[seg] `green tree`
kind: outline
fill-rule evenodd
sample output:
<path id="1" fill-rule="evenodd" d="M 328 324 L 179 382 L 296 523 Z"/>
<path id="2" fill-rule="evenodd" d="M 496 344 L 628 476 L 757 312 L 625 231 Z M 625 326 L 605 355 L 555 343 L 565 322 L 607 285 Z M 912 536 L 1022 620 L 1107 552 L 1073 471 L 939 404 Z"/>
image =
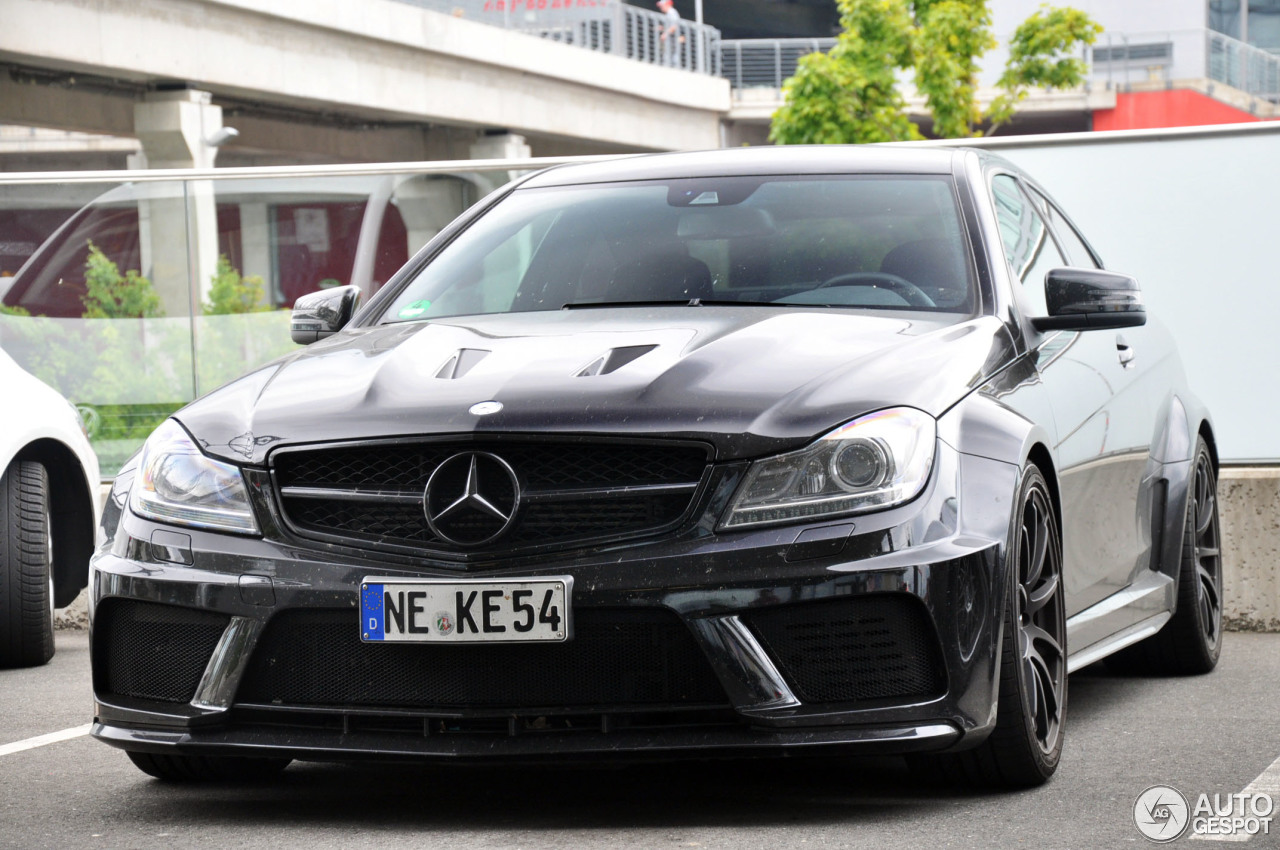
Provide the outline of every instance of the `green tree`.
<path id="1" fill-rule="evenodd" d="M 197 377 L 197 392 L 203 392 L 225 383 L 278 356 L 296 348 L 289 335 L 289 311 L 275 310 L 268 301 L 264 279 L 255 275 L 242 276 L 224 254 L 219 259 L 206 302 L 202 304 L 203 315 L 197 319 L 195 340 Z"/>
<path id="2" fill-rule="evenodd" d="M 260 276 L 241 276 L 240 272 L 232 266 L 226 255 L 221 255 L 209 291 L 209 300 L 202 305 L 204 315 L 220 315 L 264 312 L 272 309 L 266 300 L 264 281 Z"/>
<path id="3" fill-rule="evenodd" d="M 984 112 L 977 103 L 978 59 L 996 45 L 987 0 L 837 0 L 843 30 L 829 54 L 811 54 L 800 59 L 795 75 L 784 84 L 784 104 L 774 115 L 769 138 L 779 144 L 860 143 L 921 139 L 918 126 L 907 117 L 905 100 L 897 88 L 899 70 L 914 70 L 915 85 L 933 117 L 933 135 L 945 138 L 964 138 L 990 132 L 1010 119 L 1030 87 L 1069 88 L 1082 84 L 1087 69 L 1082 60 L 1070 54 L 1080 46 L 1093 43 L 1102 28 L 1076 9 L 1043 7 L 1019 26 L 1010 45 L 1010 59 L 997 85 L 1001 92 Z"/>
<path id="4" fill-rule="evenodd" d="M 137 270 L 130 269 L 122 276 L 117 265 L 92 242 L 88 241 L 89 252 L 85 265 L 86 293 L 80 298 L 85 308 L 83 318 L 155 318 L 163 315 L 160 299 L 148 278 L 141 276 Z"/>

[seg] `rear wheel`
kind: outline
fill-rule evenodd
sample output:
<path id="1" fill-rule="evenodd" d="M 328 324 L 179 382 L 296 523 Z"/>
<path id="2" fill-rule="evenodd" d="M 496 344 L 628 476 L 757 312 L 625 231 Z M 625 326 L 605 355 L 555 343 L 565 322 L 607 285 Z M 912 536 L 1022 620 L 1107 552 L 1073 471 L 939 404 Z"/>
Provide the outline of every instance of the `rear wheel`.
<path id="1" fill-rule="evenodd" d="M 127 751 L 128 757 L 140 770 L 162 781 L 177 782 L 246 782 L 266 780 L 278 775 L 292 760 L 285 758 L 234 757 L 230 756 L 199 756 L 160 754 Z"/>
<path id="2" fill-rule="evenodd" d="M 1176 612 L 1160 632 L 1108 658 L 1108 666 L 1123 674 L 1194 675 L 1210 672 L 1217 664 L 1221 651 L 1222 617 L 1222 568 L 1216 473 L 1206 442 L 1201 437 L 1197 443 L 1186 513 L 1178 585 Z"/>
<path id="3" fill-rule="evenodd" d="M 986 741 L 975 749 L 934 757 L 933 765 L 949 781 L 993 787 L 1017 788 L 1041 785 L 1055 772 L 1061 756 L 1067 701 L 1066 622 L 1062 587 L 1060 535 L 1046 481 L 1034 464 L 1024 471 L 1009 541 L 1005 608 L 996 727 Z"/>
<path id="4" fill-rule="evenodd" d="M 52 553 L 47 472 L 38 462 L 14 461 L 0 476 L 0 667 L 30 667 L 46 663 L 54 655 L 52 596 Z"/>

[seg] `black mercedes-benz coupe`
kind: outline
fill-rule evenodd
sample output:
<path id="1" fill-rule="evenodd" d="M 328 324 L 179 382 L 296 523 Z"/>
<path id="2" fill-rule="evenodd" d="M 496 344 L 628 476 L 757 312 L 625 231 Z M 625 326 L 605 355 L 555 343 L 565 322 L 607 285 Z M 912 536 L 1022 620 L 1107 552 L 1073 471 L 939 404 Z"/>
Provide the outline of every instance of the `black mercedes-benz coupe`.
<path id="1" fill-rule="evenodd" d="M 1146 314 L 1136 280 L 1111 271 L 1037 183 L 1003 160 L 975 150 L 829 146 L 654 155 L 548 169 L 516 181 L 454 222 L 365 304 L 354 286 L 304 296 L 293 311 L 293 338 L 311 344 L 192 403 L 159 427 L 116 479 L 92 573 L 95 738 L 123 749 L 142 770 L 165 779 L 232 779 L 269 773 L 296 759 L 566 760 L 820 752 L 904 754 L 953 776 L 1005 787 L 1043 783 L 1060 762 L 1070 671 L 1108 656 L 1121 668 L 1193 674 L 1212 670 L 1220 653 L 1221 587 L 1214 436 L 1208 412 L 1189 390 L 1170 335 Z"/>

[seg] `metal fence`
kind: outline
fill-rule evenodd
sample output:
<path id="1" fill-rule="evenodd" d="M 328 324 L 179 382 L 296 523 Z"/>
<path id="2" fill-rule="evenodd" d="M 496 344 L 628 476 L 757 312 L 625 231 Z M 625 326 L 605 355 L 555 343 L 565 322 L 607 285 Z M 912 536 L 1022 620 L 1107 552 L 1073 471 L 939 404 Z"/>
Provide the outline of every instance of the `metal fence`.
<path id="1" fill-rule="evenodd" d="M 1206 74 L 1209 78 L 1274 103 L 1280 103 L 1280 56 L 1271 53 L 1214 31 L 1208 31 L 1206 44 L 1207 64 Z"/>
<path id="2" fill-rule="evenodd" d="M 1215 31 L 1199 28 L 1193 29 L 1138 33 L 1103 33 L 1091 51 L 1091 82 L 1113 89 L 1136 84 L 1168 83 L 1173 80 L 1203 78 L 1227 85 L 1258 98 L 1280 103 L 1280 56 Z"/>
<path id="3" fill-rule="evenodd" d="M 671 30 L 671 22 L 661 13 L 627 4 L 619 0 L 397 0 L 403 3 L 588 49 L 622 56 L 634 60 L 709 75 L 719 75 L 720 33 L 713 27 L 682 20 Z"/>
<path id="4" fill-rule="evenodd" d="M 785 80 L 794 75 L 800 58 L 814 52 L 828 52 L 837 43 L 835 38 L 792 38 L 777 39 L 721 40 L 719 53 L 720 75 L 730 81 L 734 89 L 753 88 L 781 88 Z"/>
<path id="5" fill-rule="evenodd" d="M 717 28 L 681 20 L 667 36 L 670 23 L 663 14 L 616 0 L 397 0 L 412 5 L 630 59 L 728 78 L 733 88 L 780 88 L 795 72 L 800 58 L 813 52 L 829 52 L 837 41 L 833 38 L 799 38 L 722 40 Z M 1202 76 L 1280 104 L 1280 57 L 1210 29 L 1192 29 L 1157 33 L 1104 33 L 1085 57 L 1090 64 L 1089 80 L 1108 88 L 1180 78 Z"/>
<path id="6" fill-rule="evenodd" d="M 1183 78 L 1204 77 L 1269 101 L 1280 103 L 1280 56 L 1208 29 L 1139 33 L 1105 32 L 1084 57 L 1090 67 L 1087 77 L 1091 84 L 1111 88 Z M 719 75 L 729 80 L 734 89 L 759 88 L 779 89 L 795 72 L 800 58 L 812 52 L 829 52 L 837 41 L 833 38 L 721 40 L 719 44 Z"/>

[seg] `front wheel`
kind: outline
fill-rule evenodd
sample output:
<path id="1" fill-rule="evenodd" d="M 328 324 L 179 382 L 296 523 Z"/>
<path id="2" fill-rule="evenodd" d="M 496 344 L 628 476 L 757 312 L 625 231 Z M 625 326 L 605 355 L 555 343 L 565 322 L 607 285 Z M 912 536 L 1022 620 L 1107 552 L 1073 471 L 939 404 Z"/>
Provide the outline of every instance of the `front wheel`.
<path id="1" fill-rule="evenodd" d="M 1067 704 L 1066 622 L 1061 569 L 1062 551 L 1058 525 L 1045 478 L 1037 467 L 1030 465 L 1024 470 L 1017 496 L 1007 552 L 1005 614 L 999 661 L 1000 673 L 996 726 L 986 741 L 972 750 L 935 757 L 943 775 L 953 781 L 991 787 L 1020 788 L 1041 785 L 1055 773 L 1061 756 Z"/>
<path id="2" fill-rule="evenodd" d="M 0 475 L 0 667 L 28 667 L 46 664 L 54 654 L 52 598 L 52 550 L 49 518 L 50 512 L 48 479 L 44 467 L 37 462 L 15 461 Z"/>

